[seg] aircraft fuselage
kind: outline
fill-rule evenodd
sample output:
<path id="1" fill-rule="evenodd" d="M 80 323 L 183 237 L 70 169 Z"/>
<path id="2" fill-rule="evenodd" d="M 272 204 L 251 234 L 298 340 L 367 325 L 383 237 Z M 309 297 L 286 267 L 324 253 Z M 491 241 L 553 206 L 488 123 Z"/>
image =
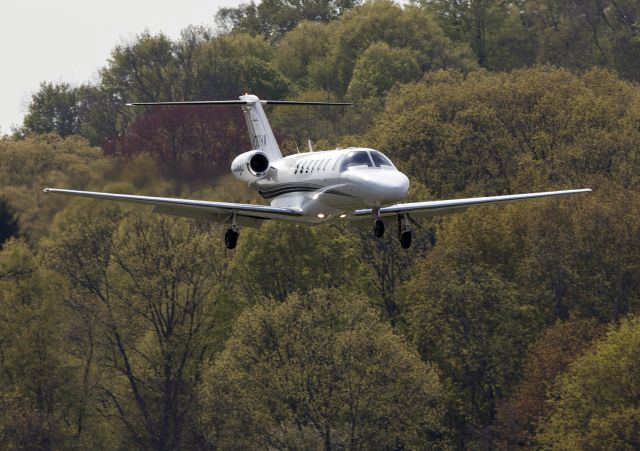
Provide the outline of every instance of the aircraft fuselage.
<path id="1" fill-rule="evenodd" d="M 298 219 L 303 222 L 319 223 L 337 218 L 345 218 L 356 209 L 369 208 L 378 208 L 397 203 L 405 199 L 409 189 L 409 179 L 392 164 L 386 157 L 376 150 L 367 148 L 348 148 L 326 151 L 307 152 L 288 156 L 271 163 L 265 177 L 251 184 L 265 200 L 269 201 L 272 206 L 297 210 L 304 214 Z"/>

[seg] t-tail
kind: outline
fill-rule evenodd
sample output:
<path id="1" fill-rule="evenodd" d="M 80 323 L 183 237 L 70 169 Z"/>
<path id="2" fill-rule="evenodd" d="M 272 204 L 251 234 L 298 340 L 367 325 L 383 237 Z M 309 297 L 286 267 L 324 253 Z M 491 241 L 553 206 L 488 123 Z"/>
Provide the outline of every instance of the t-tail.
<path id="1" fill-rule="evenodd" d="M 213 101 L 188 101 L 166 102 L 137 102 L 126 104 L 136 106 L 219 106 L 242 105 L 252 145 L 254 150 L 258 150 L 267 155 L 269 161 L 275 161 L 282 158 L 281 152 L 270 125 L 263 108 L 263 104 L 284 105 L 310 105 L 321 106 L 325 105 L 336 106 L 349 106 L 353 103 L 333 102 L 289 101 L 285 100 L 260 100 L 256 95 L 245 94 L 237 100 Z"/>
<path id="2" fill-rule="evenodd" d="M 265 113 L 261 103 L 257 96 L 248 94 L 240 96 L 240 100 L 246 102 L 242 107 L 244 113 L 247 126 L 253 149 L 262 151 L 266 154 L 270 161 L 275 161 L 282 158 L 281 152 Z"/>

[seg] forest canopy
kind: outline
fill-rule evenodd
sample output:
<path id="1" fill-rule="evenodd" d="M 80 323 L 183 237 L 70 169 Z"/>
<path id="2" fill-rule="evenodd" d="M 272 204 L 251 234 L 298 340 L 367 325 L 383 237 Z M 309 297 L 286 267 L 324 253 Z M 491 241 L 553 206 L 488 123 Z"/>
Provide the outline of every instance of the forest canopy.
<path id="1" fill-rule="evenodd" d="M 640 341 L 640 76 L 638 4 L 628 1 L 581 3 L 522 0 L 516 2 L 427 0 L 400 5 L 388 0 L 295 2 L 267 0 L 211 11 L 208 26 L 187 25 L 178 38 L 141 31 L 133 40 L 115 46 L 95 82 L 78 85 L 43 81 L 31 100 L 22 126 L 0 141 L 0 448 L 7 449 L 521 449 L 638 449 Z M 393 234 L 374 239 L 368 226 L 264 224 L 260 229 L 244 229 L 236 251 L 225 250 L 220 229 L 203 222 L 156 215 L 145 208 L 45 195 L 45 186 L 240 202 L 261 202 L 254 190 L 227 175 L 232 158 L 250 147 L 240 109 L 127 108 L 126 102 L 234 99 L 247 91 L 263 98 L 356 102 L 350 109 L 272 108 L 266 111 L 285 154 L 312 143 L 317 150 L 356 145 L 381 149 L 411 180 L 410 201 L 590 187 L 595 191 L 582 197 L 480 208 L 422 221 L 410 252 L 400 249 Z"/>

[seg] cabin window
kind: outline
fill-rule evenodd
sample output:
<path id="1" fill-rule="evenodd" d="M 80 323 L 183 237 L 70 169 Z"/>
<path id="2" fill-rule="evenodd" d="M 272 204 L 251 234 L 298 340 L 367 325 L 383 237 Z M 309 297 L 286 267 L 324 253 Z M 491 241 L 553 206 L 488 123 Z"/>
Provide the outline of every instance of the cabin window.
<path id="1" fill-rule="evenodd" d="M 330 159 L 326 159 L 323 166 L 322 170 L 323 172 L 327 170 L 326 169 L 330 161 Z"/>
<path id="2" fill-rule="evenodd" d="M 294 173 L 295 174 L 297 174 L 301 163 L 299 162 L 298 162 L 295 168 Z"/>
<path id="3" fill-rule="evenodd" d="M 358 166 L 362 166 L 373 167 L 373 165 L 368 153 L 369 152 L 363 151 L 351 151 L 342 161 L 340 168 L 340 172 L 344 171 L 351 167 Z"/>
<path id="4" fill-rule="evenodd" d="M 344 160 L 344 155 L 343 155 L 339 157 L 338 157 L 334 163 L 333 168 L 332 166 L 332 171 L 336 172 L 338 164 L 343 158 Z"/>

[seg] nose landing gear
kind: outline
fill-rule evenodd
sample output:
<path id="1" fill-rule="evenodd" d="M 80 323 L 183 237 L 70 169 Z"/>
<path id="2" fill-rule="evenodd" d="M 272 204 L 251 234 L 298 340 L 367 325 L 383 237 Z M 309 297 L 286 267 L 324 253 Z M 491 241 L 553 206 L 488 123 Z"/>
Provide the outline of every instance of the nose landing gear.
<path id="1" fill-rule="evenodd" d="M 235 249 L 239 236 L 239 227 L 237 224 L 237 215 L 235 210 L 232 215 L 232 223 L 230 228 L 226 230 L 224 238 L 226 249 Z"/>
<path id="2" fill-rule="evenodd" d="M 407 249 L 411 247 L 412 236 L 409 222 L 407 213 L 403 213 L 398 215 L 398 238 L 403 249 Z"/>

